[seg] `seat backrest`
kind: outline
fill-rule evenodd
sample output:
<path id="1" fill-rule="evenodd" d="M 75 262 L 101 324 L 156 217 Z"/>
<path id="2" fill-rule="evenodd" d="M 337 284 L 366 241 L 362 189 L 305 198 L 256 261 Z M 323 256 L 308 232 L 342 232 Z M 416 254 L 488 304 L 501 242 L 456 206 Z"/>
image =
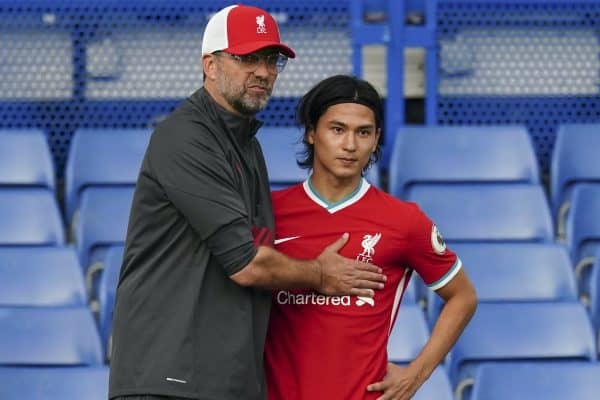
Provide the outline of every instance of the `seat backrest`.
<path id="1" fill-rule="evenodd" d="M 463 185 L 416 185 L 410 190 L 408 199 L 417 203 L 436 224 L 447 241 L 515 241 L 535 242 L 552 241 L 554 237 L 553 226 L 547 201 L 542 187 L 538 185 L 520 184 L 498 184 L 488 185 L 467 184 Z"/>
<path id="2" fill-rule="evenodd" d="M 66 306 L 71 305 L 86 306 L 86 294 L 82 272 L 73 247 L 0 247 L 0 306 Z"/>
<path id="3" fill-rule="evenodd" d="M 598 249 L 595 256 L 590 278 L 590 288 L 589 292 L 590 310 L 590 317 L 598 339 L 599 352 L 600 350 L 600 249 Z"/>
<path id="4" fill-rule="evenodd" d="M 109 368 L 105 366 L 90 366 L 86 367 L 48 367 L 44 368 L 34 367 L 22 367 L 16 368 L 0 367 L 0 398 L 7 400 L 25 399 L 30 400 L 59 400 L 70 399 L 93 400 L 107 400 L 108 393 Z"/>
<path id="5" fill-rule="evenodd" d="M 600 248 L 600 185 L 594 185 L 582 184 L 574 188 L 572 197 L 571 208 L 567 216 L 566 223 L 566 238 L 567 244 L 570 250 L 572 261 L 576 263 L 583 258 L 594 256 L 597 249 Z"/>
<path id="6" fill-rule="evenodd" d="M 79 129 L 74 134 L 69 152 L 65 173 L 65 198 L 66 216 L 69 221 L 79 204 L 81 193 L 87 186 L 122 185 L 135 185 L 141 165 L 151 134 L 150 129 Z"/>
<path id="7" fill-rule="evenodd" d="M 390 162 L 389 177 L 389 193 L 400 198 L 405 198 L 410 185 L 422 183 L 472 183 L 495 182 L 539 183 L 539 168 L 529 134 L 524 126 L 424 126 L 422 127 L 401 127 L 397 132 Z"/>
<path id="8" fill-rule="evenodd" d="M 75 228 L 75 238 L 79 260 L 85 272 L 91 264 L 103 258 L 103 253 L 93 254 L 99 249 L 121 244 L 125 241 L 130 211 L 135 188 L 131 187 L 89 187 L 82 196 L 78 221 Z"/>
<path id="9" fill-rule="evenodd" d="M 424 315 L 420 307 L 415 304 L 403 304 L 400 308 L 394 325 L 390 334 L 387 348 L 389 361 L 396 363 L 407 363 L 413 360 L 419 353 L 429 338 L 429 332 Z"/>
<path id="10" fill-rule="evenodd" d="M 473 389 L 472 400 L 528 400 L 533 399 L 556 400 L 572 399 L 583 400 L 596 400 L 600 391 L 600 364 L 590 363 L 557 362 L 555 363 L 515 363 L 499 364 L 493 363 L 481 366 L 476 377 Z"/>
<path id="11" fill-rule="evenodd" d="M 592 361 L 596 360 L 596 350 L 590 321 L 584 306 L 578 302 L 540 303 L 480 303 L 474 316 L 458 340 L 448 356 L 449 376 L 454 385 L 464 378 L 472 378 L 479 364 L 488 361 L 528 360 L 532 361 L 573 360 Z"/>
<path id="12" fill-rule="evenodd" d="M 16 308 L 0 307 L 0 365 L 19 366 L 51 365 L 56 366 L 96 365 L 102 363 L 100 341 L 96 326 L 90 310 L 86 307 L 52 308 L 34 308 L 20 307 Z"/>
<path id="13" fill-rule="evenodd" d="M 303 149 L 301 142 L 303 133 L 299 128 L 291 127 L 262 127 L 257 134 L 264 155 L 269 177 L 269 181 L 273 190 L 282 189 L 288 186 L 304 181 L 308 175 L 307 171 L 299 167 L 296 161 L 299 154 Z"/>
<path id="14" fill-rule="evenodd" d="M 551 162 L 550 177 L 551 200 L 554 216 L 558 211 L 559 207 L 566 201 L 570 200 L 573 187 L 579 183 L 591 182 L 600 183 L 600 163 L 598 163 L 598 150 L 600 146 L 600 124 L 563 124 L 558 127 Z"/>
<path id="15" fill-rule="evenodd" d="M 104 260 L 104 269 L 100 278 L 99 293 L 99 301 L 100 305 L 99 318 L 99 323 L 100 333 L 103 345 L 107 347 L 112 328 L 112 322 L 116 291 L 119 279 L 121 267 L 123 259 L 124 250 L 124 246 L 112 246 L 107 251 Z"/>
<path id="16" fill-rule="evenodd" d="M 453 394 L 447 373 L 443 366 L 438 366 L 411 399 L 416 400 L 453 400 Z"/>
<path id="17" fill-rule="evenodd" d="M 479 302 L 526 302 L 539 301 L 543 302 L 572 301 L 577 301 L 577 288 L 572 266 L 567 250 L 563 245 L 552 243 L 458 243 L 451 246 L 452 250 L 459 256 L 476 290 Z M 429 322 L 436 321 L 443 304 L 441 299 L 434 291 L 428 291 L 427 311 Z"/>
<path id="18" fill-rule="evenodd" d="M 53 193 L 43 188 L 21 188 L 8 187 L 0 189 L 0 234 L 0 246 L 18 246 L 22 245 L 39 246 L 50 246 L 63 245 L 65 241 L 63 225 L 56 199 Z"/>
<path id="19" fill-rule="evenodd" d="M 55 187 L 55 176 L 53 163 L 46 137 L 43 131 L 32 129 L 0 129 L 0 185 L 29 186 L 44 187 L 53 191 Z"/>

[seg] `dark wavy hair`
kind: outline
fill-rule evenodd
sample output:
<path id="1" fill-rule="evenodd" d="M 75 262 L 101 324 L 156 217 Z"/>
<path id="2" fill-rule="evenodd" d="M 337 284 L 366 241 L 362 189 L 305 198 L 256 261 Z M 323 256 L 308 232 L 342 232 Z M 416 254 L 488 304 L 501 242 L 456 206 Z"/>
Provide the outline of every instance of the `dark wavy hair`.
<path id="1" fill-rule="evenodd" d="M 381 99 L 375 88 L 367 81 L 348 75 L 335 75 L 321 81 L 306 93 L 300 100 L 297 111 L 298 123 L 304 127 L 302 142 L 305 149 L 299 154 L 300 158 L 296 161 L 300 167 L 307 169 L 312 168 L 314 160 L 314 146 L 308 142 L 308 132 L 316 128 L 318 121 L 331 105 L 343 103 L 357 103 L 369 107 L 373 112 L 375 117 L 376 129 L 382 129 L 383 121 L 383 107 Z M 378 161 L 381 155 L 380 143 L 383 135 L 381 133 L 376 150 L 371 156 L 369 161 L 363 170 L 363 174 L 374 163 Z"/>

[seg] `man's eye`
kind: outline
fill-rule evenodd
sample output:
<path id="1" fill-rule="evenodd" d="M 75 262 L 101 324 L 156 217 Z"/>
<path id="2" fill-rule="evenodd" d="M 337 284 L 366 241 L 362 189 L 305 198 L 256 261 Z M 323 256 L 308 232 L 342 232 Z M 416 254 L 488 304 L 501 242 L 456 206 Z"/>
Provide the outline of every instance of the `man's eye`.
<path id="1" fill-rule="evenodd" d="M 249 54 L 247 55 L 241 56 L 242 63 L 243 62 L 247 64 L 256 64 L 258 61 L 258 56 L 257 56 L 253 54 Z"/>

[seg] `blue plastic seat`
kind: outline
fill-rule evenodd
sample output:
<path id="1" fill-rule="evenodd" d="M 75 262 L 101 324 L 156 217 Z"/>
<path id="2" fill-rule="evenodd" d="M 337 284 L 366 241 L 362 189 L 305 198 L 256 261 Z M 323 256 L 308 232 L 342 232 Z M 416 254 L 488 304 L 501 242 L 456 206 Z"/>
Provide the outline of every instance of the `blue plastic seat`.
<path id="1" fill-rule="evenodd" d="M 53 192 L 55 187 L 55 177 L 53 163 L 46 137 L 43 131 L 31 129 L 26 130 L 22 129 L 0 129 L 0 185 L 44 187 Z"/>
<path id="2" fill-rule="evenodd" d="M 590 276 L 589 299 L 583 299 L 589 301 L 589 310 L 592 323 L 595 333 L 596 333 L 598 350 L 600 353 L 600 248 L 596 254 Z"/>
<path id="3" fill-rule="evenodd" d="M 123 259 L 124 246 L 113 246 L 107 250 L 104 261 L 104 268 L 101 277 L 98 291 L 99 311 L 99 328 L 103 346 L 105 346 L 107 359 L 110 359 L 111 347 L 111 339 L 112 323 L 116 292 L 119 279 L 121 267 Z"/>
<path id="4" fill-rule="evenodd" d="M 85 307 L 54 308 L 0 307 L 0 366 L 69 366 L 96 365 L 102 363 L 100 340 L 96 326 L 90 311 Z"/>
<path id="5" fill-rule="evenodd" d="M 70 247 L 22 247 L 6 248 L 0 247 L 0 306 L 61 306 L 74 305 L 85 306 L 87 302 L 83 276 L 75 251 Z"/>
<path id="6" fill-rule="evenodd" d="M 408 363 L 414 359 L 422 349 L 429 337 L 429 331 L 422 309 L 415 304 L 403 304 L 400 308 L 394 325 L 390 334 L 387 348 L 389 361 L 400 364 Z"/>
<path id="7" fill-rule="evenodd" d="M 0 398 L 4 400 L 63 400 L 67 399 L 88 400 L 106 400 L 108 396 L 108 390 L 109 370 L 107 366 L 90 366 L 86 367 L 59 367 L 51 368 L 24 367 L 16 368 L 0 367 Z"/>
<path id="8" fill-rule="evenodd" d="M 467 272 L 476 290 L 479 302 L 544 302 L 577 301 L 577 289 L 572 266 L 566 248 L 562 245 L 551 243 L 458 243 L 451 247 L 462 260 L 463 266 Z M 443 305 L 443 301 L 434 291 L 428 291 L 427 313 L 430 324 L 435 322 Z"/>
<path id="9" fill-rule="evenodd" d="M 63 225 L 58 206 L 53 192 L 43 188 L 25 188 L 3 187 L 0 190 L 0 246 L 52 246 L 63 245 L 65 241 Z"/>
<path id="10" fill-rule="evenodd" d="M 542 187 L 538 185 L 518 184 L 501 184 L 485 185 L 472 184 L 468 185 L 416 185 L 409 192 L 408 200 L 416 202 L 437 225 L 446 240 L 456 242 L 472 241 L 480 242 L 484 241 L 545 242 L 554 240 L 553 226 L 547 201 Z"/>
<path id="11" fill-rule="evenodd" d="M 566 223 L 566 241 L 570 251 L 571 258 L 575 266 L 576 277 L 580 286 L 580 291 L 583 296 L 587 296 L 589 292 L 589 284 L 590 268 L 593 264 L 597 250 L 600 249 L 600 185 L 591 185 L 583 184 L 578 186 L 573 190 L 572 197 L 571 208 L 567 216 Z"/>
<path id="12" fill-rule="evenodd" d="M 453 394 L 447 373 L 443 366 L 438 366 L 419 390 L 415 394 L 412 398 L 414 400 L 453 400 Z"/>
<path id="13" fill-rule="evenodd" d="M 297 183 L 303 182 L 308 177 L 308 172 L 298 166 L 296 160 L 303 148 L 301 142 L 303 133 L 300 129 L 292 127 L 262 127 L 257 136 L 263 152 L 268 172 L 270 185 L 272 190 L 282 189 Z"/>
<path id="14" fill-rule="evenodd" d="M 71 221 L 74 213 L 80 206 L 81 196 L 87 187 L 102 186 L 135 186 L 143 157 L 152 132 L 148 129 L 80 129 L 75 132 L 72 142 L 65 171 L 65 204 L 67 221 Z"/>
<path id="15" fill-rule="evenodd" d="M 80 210 L 74 230 L 74 235 L 78 256 L 86 278 L 86 288 L 92 301 L 92 309 L 97 312 L 97 291 L 100 274 L 103 268 L 103 262 L 107 248 L 117 245 L 123 245 L 125 241 L 130 211 L 135 188 L 125 186 L 123 187 L 90 187 L 83 194 L 80 201 Z"/>
<path id="16" fill-rule="evenodd" d="M 600 184 L 600 164 L 598 160 L 598 150 L 600 146 L 600 124 L 562 124 L 558 128 L 551 161 L 550 176 L 551 202 L 554 216 L 557 220 L 557 225 L 562 226 L 566 214 L 573 194 L 573 189 L 580 183 L 593 183 Z"/>
<path id="17" fill-rule="evenodd" d="M 478 371 L 473 389 L 472 400 L 529 400 L 533 399 L 556 400 L 596 400 L 600 391 L 600 363 L 591 363 L 559 362 L 555 363 L 521 363 L 493 364 L 483 365 Z"/>
<path id="18" fill-rule="evenodd" d="M 425 126 L 423 127 L 403 127 L 398 130 L 391 156 L 389 174 L 389 192 L 399 198 L 407 198 L 410 187 L 414 185 L 443 183 L 450 184 L 486 183 L 490 182 L 503 183 L 539 183 L 539 169 L 529 134 L 524 126 Z"/>
<path id="19" fill-rule="evenodd" d="M 478 367 L 483 363 L 497 361 L 554 361 L 563 360 L 596 361 L 596 351 L 591 324 L 584 306 L 578 302 L 558 302 L 556 303 L 481 303 L 472 319 L 448 356 L 449 376 L 458 393 L 467 394 Z M 468 398 L 460 395 L 456 399 Z"/>

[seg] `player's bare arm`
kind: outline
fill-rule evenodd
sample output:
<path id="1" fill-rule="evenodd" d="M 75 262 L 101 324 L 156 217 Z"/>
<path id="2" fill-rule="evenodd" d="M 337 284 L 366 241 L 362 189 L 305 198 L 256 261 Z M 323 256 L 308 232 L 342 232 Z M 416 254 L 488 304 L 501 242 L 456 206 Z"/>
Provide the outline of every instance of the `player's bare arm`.
<path id="1" fill-rule="evenodd" d="M 446 303 L 434 327 L 430 338 L 418 356 L 405 368 L 391 364 L 388 365 L 386 376 L 382 381 L 368 386 L 367 391 L 380 391 L 384 392 L 377 400 L 407 400 L 411 398 L 423 383 L 427 380 L 434 370 L 442 361 L 456 341 L 470 320 L 477 306 L 476 291 L 462 268 L 448 284 L 435 292 L 444 299 Z"/>
<path id="2" fill-rule="evenodd" d="M 299 260 L 288 257 L 282 253 L 269 247 L 261 246 L 253 260 L 241 270 L 231 276 L 232 280 L 241 285 L 273 289 L 310 288 L 327 295 L 349 295 L 373 297 L 375 289 L 382 289 L 386 278 L 379 267 L 342 257 L 338 252 L 348 240 L 348 235 L 344 234 L 341 238 L 330 245 L 314 260 Z"/>

